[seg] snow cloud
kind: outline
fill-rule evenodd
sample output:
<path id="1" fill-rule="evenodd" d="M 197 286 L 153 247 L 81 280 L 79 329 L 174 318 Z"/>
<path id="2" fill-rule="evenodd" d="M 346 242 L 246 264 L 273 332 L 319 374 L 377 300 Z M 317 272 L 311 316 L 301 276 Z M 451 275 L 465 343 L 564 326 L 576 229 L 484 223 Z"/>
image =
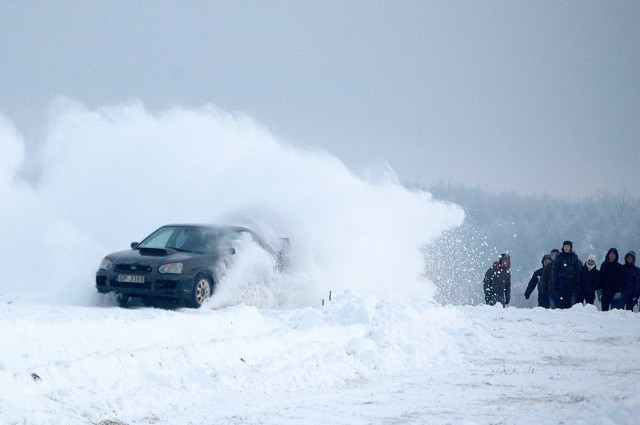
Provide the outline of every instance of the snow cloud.
<path id="1" fill-rule="evenodd" d="M 95 302 L 94 273 L 106 253 L 127 248 L 132 241 L 138 241 L 165 223 L 215 223 L 249 225 L 269 238 L 284 236 L 291 238 L 291 270 L 283 277 L 267 276 L 250 284 L 263 286 L 256 297 L 239 297 L 243 301 L 259 305 L 266 287 L 271 296 L 269 305 L 312 305 L 332 291 L 355 290 L 381 296 L 432 299 L 435 287 L 423 278 L 424 259 L 419 249 L 449 228 L 462 224 L 463 214 L 461 208 L 432 200 L 430 193 L 406 190 L 387 166 L 357 174 L 327 152 L 292 148 L 245 115 L 228 113 L 209 105 L 198 109 L 177 108 L 151 113 L 138 101 L 91 110 L 68 99 L 59 99 L 52 105 L 46 135 L 37 156 L 25 157 L 25 142 L 12 123 L 0 117 L 0 196 L 0 230 L 3 235 L 3 272 L 0 278 L 0 296 L 86 304 Z M 238 299 L 238 292 L 248 290 L 246 273 L 235 273 L 235 281 L 225 282 L 227 300 L 218 300 L 220 306 Z M 38 180 L 29 182 L 19 177 L 23 167 L 38 168 Z M 263 264 L 254 264 L 253 269 L 264 270 Z"/>

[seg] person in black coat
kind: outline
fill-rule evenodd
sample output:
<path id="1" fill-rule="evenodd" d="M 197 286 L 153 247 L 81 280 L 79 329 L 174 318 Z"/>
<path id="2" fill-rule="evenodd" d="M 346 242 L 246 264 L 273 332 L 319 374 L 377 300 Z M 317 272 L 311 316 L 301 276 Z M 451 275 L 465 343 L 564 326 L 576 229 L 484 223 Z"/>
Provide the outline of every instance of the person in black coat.
<path id="1" fill-rule="evenodd" d="M 500 257 L 497 269 L 491 268 L 486 272 L 484 282 L 485 295 L 487 298 L 487 304 L 492 305 L 499 303 L 504 307 L 509 304 L 511 292 L 510 256 L 507 254 L 502 254 Z"/>
<path id="2" fill-rule="evenodd" d="M 551 261 L 552 262 L 543 267 L 543 271 L 541 275 L 540 280 L 538 287 L 541 288 L 549 294 L 550 309 L 558 309 L 556 292 L 552 282 L 552 272 L 553 262 L 559 254 L 560 250 L 553 248 L 550 253 Z"/>
<path id="3" fill-rule="evenodd" d="M 576 303 L 588 303 L 593 305 L 595 302 L 595 297 L 596 291 L 600 290 L 600 273 L 596 266 L 596 259 L 595 255 L 590 255 L 585 264 L 580 270 L 578 289 L 576 296 Z"/>
<path id="4" fill-rule="evenodd" d="M 576 254 L 572 252 L 573 246 L 571 241 L 564 241 L 562 252 L 558 254 L 553 262 L 552 271 L 552 282 L 556 297 L 557 308 L 570 308 L 573 304 L 573 302 L 578 283 L 579 272 L 582 265 Z"/>
<path id="5" fill-rule="evenodd" d="M 636 280 L 636 285 L 634 295 L 632 301 L 635 305 L 636 304 L 640 301 L 640 272 Z"/>
<path id="6" fill-rule="evenodd" d="M 632 311 L 635 304 L 637 303 L 637 299 L 634 300 L 634 298 L 636 287 L 636 282 L 640 273 L 640 268 L 635 266 L 636 256 L 634 251 L 629 251 L 625 256 L 625 262 L 622 268 L 621 287 L 621 297 L 620 308 Z"/>
<path id="7" fill-rule="evenodd" d="M 622 265 L 618 262 L 619 256 L 618 252 L 616 248 L 611 248 L 608 252 L 606 257 L 600 268 L 600 287 L 602 291 L 602 297 L 601 301 L 602 305 L 602 311 L 607 311 L 612 307 L 612 303 L 616 294 L 621 294 Z"/>
<path id="8" fill-rule="evenodd" d="M 552 259 L 550 255 L 544 255 L 542 259 L 542 263 L 543 267 L 540 268 L 533 273 L 532 277 L 529 282 L 524 295 L 527 300 L 535 288 L 538 287 L 538 306 L 545 308 L 550 308 L 549 294 L 547 285 L 539 285 L 540 280 L 544 267 L 551 263 Z"/>
<path id="9" fill-rule="evenodd" d="M 485 297 L 485 301 L 487 305 L 492 305 L 492 282 L 494 274 L 500 270 L 500 261 L 494 261 L 492 265 L 485 273 L 483 281 L 483 289 Z"/>

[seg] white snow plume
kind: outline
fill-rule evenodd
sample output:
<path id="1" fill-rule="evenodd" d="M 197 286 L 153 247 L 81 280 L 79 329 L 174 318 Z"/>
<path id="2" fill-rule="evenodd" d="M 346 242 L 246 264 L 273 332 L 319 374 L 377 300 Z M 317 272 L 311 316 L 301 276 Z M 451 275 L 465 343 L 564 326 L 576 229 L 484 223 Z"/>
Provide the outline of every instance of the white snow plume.
<path id="1" fill-rule="evenodd" d="M 248 224 L 271 239 L 286 235 L 291 241 L 291 269 L 286 275 L 263 277 L 271 297 L 267 305 L 313 305 L 330 290 L 337 292 L 349 289 L 380 295 L 431 300 L 435 287 L 422 277 L 424 260 L 419 248 L 446 230 L 461 223 L 464 215 L 460 208 L 433 200 L 428 192 L 406 190 L 387 169 L 372 181 L 351 173 L 340 160 L 326 153 L 286 146 L 247 116 L 227 113 L 210 106 L 194 109 L 177 108 L 151 114 L 139 102 L 91 109 L 63 98 L 54 103 L 39 156 L 40 180 L 31 186 L 16 178 L 24 155 L 24 141 L 9 121 L 0 121 L 0 147 L 4 153 L 0 181 L 3 201 L 0 205 L 0 229 L 3 234 L 3 271 L 0 295 L 25 299 L 31 297 L 57 302 L 90 303 L 94 288 L 94 273 L 102 257 L 110 252 L 128 248 L 130 242 L 139 240 L 166 223 L 203 223 Z M 236 291 L 220 304 L 239 299 L 253 299 Z M 266 265 L 259 257 L 251 267 L 265 270 Z M 237 284 L 246 283 L 246 275 L 238 270 Z M 250 289 L 255 292 L 261 279 L 254 276 Z M 233 280 L 228 281 L 229 293 L 233 292 Z"/>
<path id="2" fill-rule="evenodd" d="M 460 305 L 465 304 L 484 304 L 484 299 L 482 288 L 482 279 L 486 270 L 491 266 L 491 258 L 498 258 L 498 254 L 495 249 L 491 250 L 486 241 L 486 234 L 467 217 L 464 224 L 446 231 L 436 239 L 425 245 L 423 252 L 425 256 L 425 276 L 437 287 L 436 301 L 442 304 Z"/>

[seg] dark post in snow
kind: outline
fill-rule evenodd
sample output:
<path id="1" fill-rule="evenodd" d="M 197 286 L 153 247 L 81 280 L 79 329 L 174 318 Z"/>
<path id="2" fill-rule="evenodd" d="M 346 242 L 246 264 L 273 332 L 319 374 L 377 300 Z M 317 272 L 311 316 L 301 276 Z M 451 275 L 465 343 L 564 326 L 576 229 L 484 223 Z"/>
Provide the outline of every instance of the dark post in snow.
<path id="1" fill-rule="evenodd" d="M 329 301 L 331 301 L 332 295 L 332 291 L 329 291 Z M 323 298 L 322 300 L 322 306 L 326 305 L 325 304 L 325 300 Z"/>

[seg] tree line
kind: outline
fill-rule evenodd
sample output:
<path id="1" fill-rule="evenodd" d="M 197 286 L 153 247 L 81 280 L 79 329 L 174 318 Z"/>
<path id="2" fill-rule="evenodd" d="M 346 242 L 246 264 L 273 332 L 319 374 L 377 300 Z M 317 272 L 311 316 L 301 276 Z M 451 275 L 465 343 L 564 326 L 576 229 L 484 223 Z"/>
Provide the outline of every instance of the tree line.
<path id="1" fill-rule="evenodd" d="M 615 247 L 622 252 L 633 250 L 640 253 L 640 198 L 630 195 L 627 190 L 615 193 L 604 192 L 581 199 L 566 199 L 548 195 L 522 195 L 512 191 L 493 192 L 460 184 L 442 183 L 428 187 L 414 185 L 408 187 L 429 191 L 436 199 L 460 205 L 466 213 L 464 225 L 444 233 L 440 238 L 425 246 L 423 250 L 426 262 L 425 274 L 438 288 L 437 300 L 446 304 L 483 304 L 482 279 L 487 268 L 503 253 L 511 255 L 512 269 L 512 297 L 511 305 L 519 307 L 535 307 L 535 300 L 524 300 L 526 285 L 534 271 L 541 267 L 542 257 L 554 248 L 560 249 L 563 241 L 568 239 L 573 241 L 575 251 L 583 261 L 591 254 L 595 254 L 599 266 L 610 248 Z"/>

